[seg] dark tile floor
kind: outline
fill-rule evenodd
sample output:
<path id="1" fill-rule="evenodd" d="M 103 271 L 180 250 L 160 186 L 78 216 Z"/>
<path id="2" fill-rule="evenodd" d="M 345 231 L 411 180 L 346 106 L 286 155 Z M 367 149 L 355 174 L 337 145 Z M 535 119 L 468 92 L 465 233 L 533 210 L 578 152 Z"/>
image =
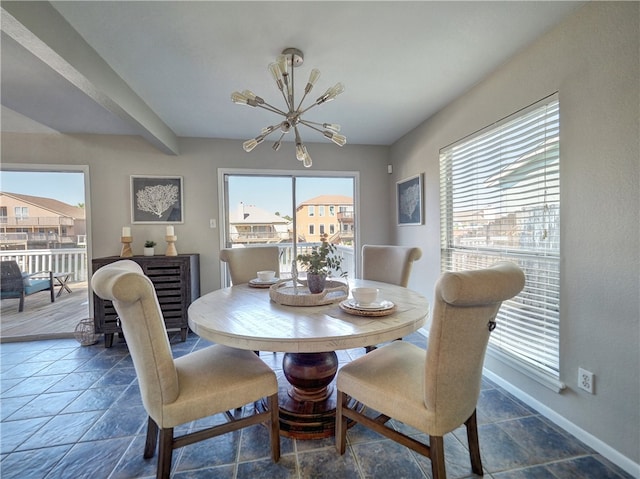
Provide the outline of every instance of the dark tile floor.
<path id="1" fill-rule="evenodd" d="M 125 344 L 116 342 L 112 348 L 106 350 L 102 343 L 82 348 L 74 339 L 0 344 L 1 384 L 0 474 L 2 478 L 93 479 L 142 478 L 155 476 L 156 459 L 142 459 L 146 418 L 140 399 L 132 363 Z M 349 429 L 347 454 L 340 456 L 336 453 L 333 439 L 304 441 L 282 438 L 282 459 L 276 464 L 270 462 L 266 427 L 256 426 L 245 430 L 192 445 L 174 452 L 174 478 L 251 478 L 354 478 L 431 478 L 430 465 L 428 460 L 359 426 Z M 478 408 L 479 430 L 485 478 L 502 479 L 544 478 L 573 479 L 631 478 L 627 474 L 491 382 L 484 381 Z M 449 479 L 471 477 L 464 429 L 445 436 L 446 467 Z M 174 355 L 179 356 L 210 344 L 191 334 L 185 344 L 172 337 Z M 280 369 L 282 355 L 264 352 L 260 356 L 275 369 Z M 339 351 L 341 362 L 362 354 L 362 350 Z M 406 339 L 424 347 L 424 337 L 415 334 Z M 207 421 L 221 421 L 217 415 Z"/>

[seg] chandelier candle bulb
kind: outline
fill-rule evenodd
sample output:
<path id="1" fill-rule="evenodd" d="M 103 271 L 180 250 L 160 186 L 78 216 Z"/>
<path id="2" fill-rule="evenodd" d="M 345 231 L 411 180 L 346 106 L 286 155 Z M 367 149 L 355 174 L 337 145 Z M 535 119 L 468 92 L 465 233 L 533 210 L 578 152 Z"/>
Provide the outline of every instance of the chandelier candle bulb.
<path id="1" fill-rule="evenodd" d="M 307 85 L 305 89 L 305 93 L 309 93 L 319 78 L 321 74 L 319 70 L 314 68 L 311 72 Z"/>

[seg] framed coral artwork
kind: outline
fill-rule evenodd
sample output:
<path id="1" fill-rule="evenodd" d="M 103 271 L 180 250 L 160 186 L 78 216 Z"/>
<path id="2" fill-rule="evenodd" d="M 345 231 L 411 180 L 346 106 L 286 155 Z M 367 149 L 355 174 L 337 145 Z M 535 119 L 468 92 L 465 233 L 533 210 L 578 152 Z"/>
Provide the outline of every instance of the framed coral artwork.
<path id="1" fill-rule="evenodd" d="M 131 175 L 131 223 L 183 223 L 184 219 L 183 202 L 183 177 L 155 176 L 141 176 Z"/>
<path id="2" fill-rule="evenodd" d="M 423 204 L 422 181 L 422 173 L 397 182 L 397 219 L 398 225 L 419 225 L 423 224 Z"/>

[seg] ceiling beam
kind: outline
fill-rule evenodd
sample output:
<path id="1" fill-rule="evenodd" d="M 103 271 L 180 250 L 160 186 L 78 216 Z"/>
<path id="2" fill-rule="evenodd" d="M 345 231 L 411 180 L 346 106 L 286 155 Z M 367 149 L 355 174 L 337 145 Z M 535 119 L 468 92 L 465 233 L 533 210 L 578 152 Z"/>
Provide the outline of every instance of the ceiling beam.
<path id="1" fill-rule="evenodd" d="M 7 2 L 3 1 L 0 8 L 1 30 L 94 101 L 126 122 L 133 125 L 139 130 L 141 136 L 166 154 L 178 155 L 178 143 L 177 136 L 162 120 L 126 83 L 58 12 L 49 2 Z"/>

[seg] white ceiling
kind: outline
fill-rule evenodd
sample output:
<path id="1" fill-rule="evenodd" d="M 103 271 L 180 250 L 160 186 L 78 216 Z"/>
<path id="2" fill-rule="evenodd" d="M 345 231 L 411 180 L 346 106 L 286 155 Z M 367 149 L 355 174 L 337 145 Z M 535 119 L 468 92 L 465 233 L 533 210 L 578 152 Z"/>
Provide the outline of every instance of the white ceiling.
<path id="1" fill-rule="evenodd" d="M 279 122 L 277 115 L 230 102 L 230 93 L 249 88 L 276 106 L 283 107 L 283 101 L 266 67 L 285 47 L 297 47 L 305 53 L 305 63 L 296 70 L 298 89 L 303 87 L 312 67 L 323 72 L 311 96 L 312 100 L 339 81 L 345 84 L 345 92 L 334 101 L 312 109 L 304 119 L 340 124 L 350 144 L 389 145 L 467 90 L 583 4 L 575 1 L 500 2 L 372 1 L 340 2 L 146 1 L 130 2 L 76 1 L 43 3 L 3 1 L 1 46 L 2 130 L 143 135 L 167 151 L 173 151 L 170 138 L 185 137 L 244 139 L 255 137 L 263 126 Z M 301 135 L 306 142 L 324 141 L 321 134 L 302 128 Z"/>

